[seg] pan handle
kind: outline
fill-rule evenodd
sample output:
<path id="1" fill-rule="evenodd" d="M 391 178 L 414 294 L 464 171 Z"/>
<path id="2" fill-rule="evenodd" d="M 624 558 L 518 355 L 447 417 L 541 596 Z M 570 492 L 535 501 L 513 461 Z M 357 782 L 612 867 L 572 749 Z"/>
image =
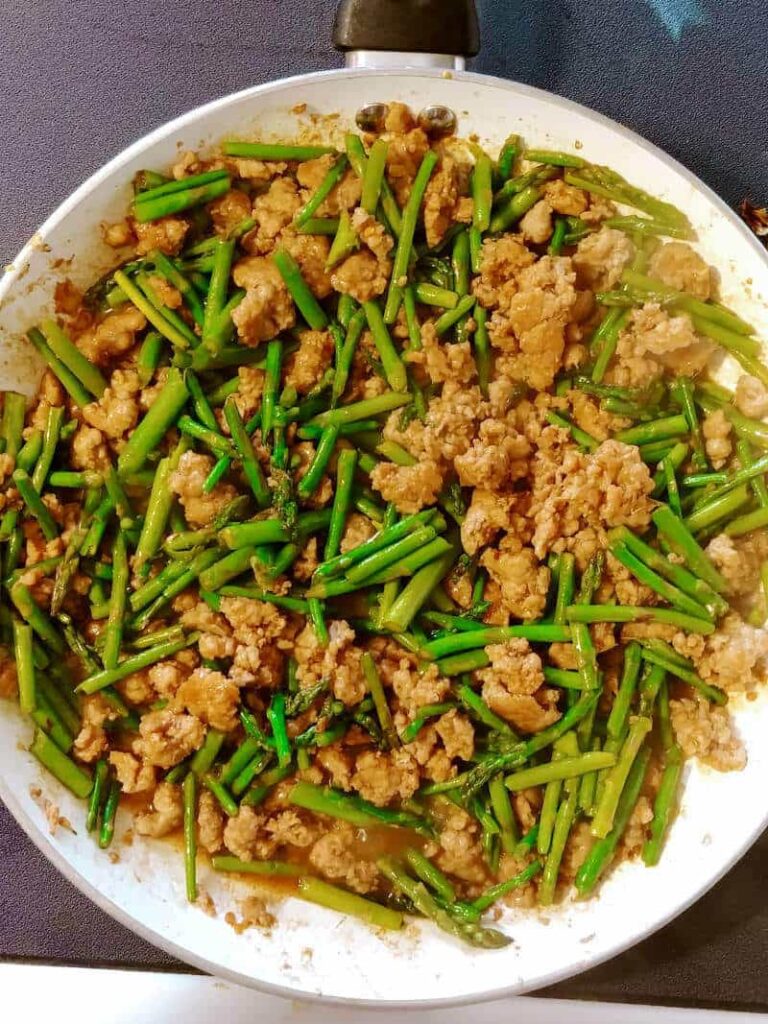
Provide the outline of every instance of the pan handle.
<path id="1" fill-rule="evenodd" d="M 394 63 L 403 63 L 402 57 L 424 56 L 407 63 L 440 64 L 433 57 L 451 57 L 450 65 L 463 66 L 463 58 L 474 56 L 480 48 L 478 23 L 474 0 L 341 0 L 337 9 L 333 32 L 333 41 L 336 48 L 348 53 L 348 64 L 389 64 L 382 51 L 403 56 Z M 356 54 L 371 54 L 371 59 L 355 59 Z"/>

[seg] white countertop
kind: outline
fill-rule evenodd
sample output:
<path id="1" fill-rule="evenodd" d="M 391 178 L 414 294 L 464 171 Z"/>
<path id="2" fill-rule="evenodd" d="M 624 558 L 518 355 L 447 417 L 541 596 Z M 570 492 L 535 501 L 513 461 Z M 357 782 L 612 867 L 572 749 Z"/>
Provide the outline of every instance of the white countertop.
<path id="1" fill-rule="evenodd" d="M 269 996 L 206 976 L 118 970 L 0 963 L 0 989 L 5 1007 L 24 1007 L 24 1019 L 32 1021 L 54 1020 L 59 1024 L 166 1024 L 172 1020 L 189 1024 L 209 1024 L 218 1020 L 227 1024 L 371 1024 L 400 1024 L 406 1018 L 414 1024 L 467 1024 L 467 1008 L 410 1011 L 376 1011 L 296 1002 Z M 472 1007 L 472 1024 L 662 1024 L 758 1024 L 768 1020 L 768 1015 L 561 1000 L 532 997 L 519 997 Z"/>

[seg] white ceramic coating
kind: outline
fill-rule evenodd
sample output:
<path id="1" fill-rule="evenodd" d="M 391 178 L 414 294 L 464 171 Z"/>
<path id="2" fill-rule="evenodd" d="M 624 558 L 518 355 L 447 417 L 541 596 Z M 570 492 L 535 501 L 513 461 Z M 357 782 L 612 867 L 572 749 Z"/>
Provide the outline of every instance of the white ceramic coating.
<path id="1" fill-rule="evenodd" d="M 505 951 L 471 951 L 424 923 L 411 924 L 402 934 L 378 934 L 357 923 L 291 899 L 279 908 L 279 923 L 270 937 L 255 929 L 238 936 L 222 919 L 240 892 L 202 866 L 200 883 L 212 894 L 220 913 L 212 918 L 185 902 L 181 853 L 176 847 L 153 841 L 119 842 L 127 821 L 119 822 L 114 865 L 83 832 L 83 806 L 41 773 L 24 748 L 31 731 L 8 702 L 0 707 L 0 795 L 38 847 L 64 874 L 101 907 L 148 940 L 204 970 L 280 994 L 393 1005 L 469 1001 L 528 991 L 584 970 L 630 946 L 676 916 L 719 879 L 758 837 L 767 822 L 768 706 L 765 696 L 733 708 L 750 757 L 742 773 L 720 774 L 691 765 L 686 767 L 684 800 L 660 865 L 650 870 L 637 863 L 620 865 L 591 902 L 567 904 L 546 913 L 509 911 L 501 924 L 515 939 Z M 513 130 L 539 146 L 579 150 L 592 161 L 609 163 L 633 182 L 684 208 L 698 231 L 702 255 L 720 270 L 722 298 L 768 337 L 768 264 L 761 247 L 723 203 L 682 167 L 627 130 L 575 104 L 525 86 L 466 73 L 351 71 L 316 74 L 251 89 L 202 107 L 145 137 L 106 166 L 64 203 L 18 257 L 0 285 L 0 386 L 35 390 L 36 364 L 19 340 L 20 333 L 51 308 L 52 284 L 64 274 L 83 285 L 110 266 L 115 254 L 99 243 L 99 222 L 121 218 L 129 201 L 131 176 L 142 167 L 167 167 L 180 150 L 213 144 L 224 136 L 291 138 L 317 113 L 339 112 L 338 132 L 352 124 L 355 110 L 366 102 L 399 99 L 418 109 L 431 103 L 444 103 L 458 111 L 461 134 L 474 134 L 494 148 Z M 30 786 L 41 786 L 74 826 L 50 835 L 40 802 L 30 795 Z M 302 118 L 289 112 L 298 103 L 309 104 Z M 722 379 L 732 383 L 735 368 L 724 365 Z"/>

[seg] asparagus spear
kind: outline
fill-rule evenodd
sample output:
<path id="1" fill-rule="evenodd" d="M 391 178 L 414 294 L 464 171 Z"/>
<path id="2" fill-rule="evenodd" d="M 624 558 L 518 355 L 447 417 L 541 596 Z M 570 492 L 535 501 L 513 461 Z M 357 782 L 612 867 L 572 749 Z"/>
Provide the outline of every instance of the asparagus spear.
<path id="1" fill-rule="evenodd" d="M 728 699 L 727 694 L 723 691 L 702 680 L 694 670 L 690 660 L 677 654 L 671 646 L 660 640 L 650 639 L 643 642 L 643 658 L 652 664 L 656 665 L 697 689 L 709 700 L 720 705 L 725 705 Z"/>
<path id="2" fill-rule="evenodd" d="M 32 484 L 37 493 L 41 493 L 49 477 L 49 473 L 54 460 L 64 422 L 65 412 L 64 408 L 59 406 L 53 406 L 49 408 L 43 437 L 43 446 L 32 473 Z"/>
<path id="3" fill-rule="evenodd" d="M 103 634 L 104 640 L 102 651 L 102 659 L 105 669 L 109 670 L 117 668 L 121 648 L 127 601 L 127 591 L 129 580 L 128 557 L 125 536 L 120 531 L 115 538 L 113 550 L 113 577 L 108 620 Z"/>
<path id="4" fill-rule="evenodd" d="M 320 787 L 304 782 L 297 782 L 291 791 L 288 798 L 290 803 L 314 812 L 347 821 L 359 827 L 367 827 L 384 824 L 396 827 L 409 828 L 419 832 L 430 834 L 432 830 L 425 820 L 405 811 L 398 811 L 378 807 L 360 798 L 347 795 L 327 787 Z"/>
<path id="5" fill-rule="evenodd" d="M 293 222 L 298 227 L 305 225 L 308 220 L 312 218 L 333 189 L 341 179 L 348 166 L 348 160 L 344 154 L 340 154 L 332 164 L 320 183 L 318 187 L 305 204 L 296 214 Z"/>
<path id="6" fill-rule="evenodd" d="M 588 896 L 594 889 L 601 876 L 610 864 L 633 811 L 642 787 L 651 753 L 647 746 L 640 750 L 631 767 L 616 810 L 612 829 L 605 837 L 597 840 L 576 875 L 575 884 L 577 890 L 582 897 Z"/>
<path id="7" fill-rule="evenodd" d="M 390 856 L 378 860 L 379 869 L 397 889 L 410 899 L 414 906 L 422 915 L 431 919 L 444 931 L 474 946 L 482 948 L 501 948 L 509 944 L 511 940 L 501 932 L 469 922 L 462 922 L 441 907 L 430 893 L 423 882 L 414 880 Z"/>
<path id="8" fill-rule="evenodd" d="M 564 797 L 558 809 L 554 824 L 550 846 L 544 865 L 543 873 L 538 892 L 538 901 L 543 907 L 553 903 L 560 866 L 568 837 L 576 817 L 578 806 L 579 787 L 577 779 L 571 778 L 564 785 Z"/>
<path id="9" fill-rule="evenodd" d="M 531 623 L 504 627 L 488 627 L 481 629 L 473 629 L 463 633 L 447 636 L 429 643 L 423 649 L 423 653 L 426 657 L 438 659 L 459 651 L 465 651 L 494 644 L 499 644 L 514 638 L 522 638 L 534 642 L 550 643 L 557 642 L 568 642 L 571 638 L 571 631 L 566 625 Z"/>
<path id="10" fill-rule="evenodd" d="M 395 321 L 402 298 L 403 281 L 407 278 L 410 256 L 421 204 L 427 185 L 437 162 L 437 155 L 431 148 L 424 156 L 414 180 L 406 206 L 403 211 L 402 222 L 393 264 L 392 274 L 384 312 L 384 322 L 389 325 Z"/>
<path id="11" fill-rule="evenodd" d="M 52 540 L 59 536 L 59 528 L 49 509 L 34 487 L 32 480 L 24 469 L 18 468 L 12 474 L 13 481 L 23 501 L 30 516 L 36 519 L 46 539 Z"/>
<path id="12" fill-rule="evenodd" d="M 266 161 L 294 161 L 301 162 L 315 159 L 325 154 L 334 152 L 333 147 L 316 145 L 303 145 L 244 142 L 235 140 L 222 142 L 222 150 L 225 155 L 242 158 Z"/>
<path id="13" fill-rule="evenodd" d="M 187 401 L 188 391 L 182 374 L 176 368 L 171 368 L 163 388 L 148 411 L 133 432 L 118 459 L 118 472 L 123 475 L 140 470 L 148 456 L 159 444 Z"/>
<path id="14" fill-rule="evenodd" d="M 356 917 L 376 927 L 397 931 L 402 927 L 403 921 L 402 914 L 395 910 L 383 906 L 365 898 L 332 885 L 319 879 L 311 877 L 301 877 L 298 882 L 298 893 L 299 897 L 341 913 Z"/>
<path id="15" fill-rule="evenodd" d="M 373 301 L 362 302 L 362 307 L 375 345 L 382 363 L 383 370 L 388 383 L 394 392 L 404 392 L 407 388 L 407 377 L 405 368 L 395 348 L 388 331 L 384 317 L 377 303 Z"/>
<path id="16" fill-rule="evenodd" d="M 44 336 L 52 352 L 71 373 L 75 375 L 82 384 L 91 394 L 97 398 L 101 397 L 108 384 L 102 374 L 70 340 L 54 320 L 49 319 L 42 322 L 41 327 Z"/>
<path id="17" fill-rule="evenodd" d="M 605 838 L 613 827 L 621 794 L 627 782 L 630 770 L 651 728 L 651 720 L 647 717 L 637 717 L 630 724 L 627 736 L 622 747 L 618 758 L 607 774 L 601 798 L 592 821 L 592 835 L 599 838 Z"/>
<path id="18" fill-rule="evenodd" d="M 527 740 L 516 743 L 506 752 L 489 756 L 467 772 L 451 780 L 451 788 L 460 788 L 464 800 L 469 799 L 491 779 L 497 772 L 522 766 L 538 751 L 546 748 L 579 723 L 595 706 L 600 694 L 594 691 L 585 691 L 574 705 L 567 710 L 559 721 L 544 729 Z"/>
<path id="19" fill-rule="evenodd" d="M 24 396 L 15 392 L 8 391 L 4 393 L 2 422 L 0 426 L 0 435 L 4 443 L 4 450 L 6 454 L 15 459 L 22 446 L 22 434 L 26 409 L 26 400 Z"/>
<path id="20" fill-rule="evenodd" d="M 254 451 L 247 428 L 243 422 L 234 398 L 230 396 L 224 403 L 225 416 L 230 429 L 232 439 L 243 466 L 243 471 L 259 506 L 263 509 L 270 504 L 271 495 L 262 470 Z"/>
<path id="21" fill-rule="evenodd" d="M 517 771 L 506 777 L 505 784 L 509 790 L 518 791 L 540 785 L 545 785 L 552 781 L 571 779 L 593 771 L 613 767 L 617 759 L 609 752 L 590 752 L 574 757 L 565 757 L 534 767 Z"/>
<path id="22" fill-rule="evenodd" d="M 42 332 L 37 328 L 32 328 L 27 333 L 27 337 L 76 404 L 82 408 L 89 404 L 93 401 L 93 396 L 74 373 L 54 354 Z"/>
<path id="23" fill-rule="evenodd" d="M 659 532 L 670 545 L 685 561 L 688 568 L 716 592 L 721 595 L 727 591 L 727 583 L 713 565 L 709 558 L 693 537 L 689 530 L 671 511 L 668 507 L 662 505 L 653 512 L 652 519 Z"/>
<path id="24" fill-rule="evenodd" d="M 447 877 L 420 851 L 412 847 L 406 850 L 405 857 L 408 864 L 420 880 L 430 887 L 436 894 L 451 904 L 456 900 L 455 889 Z"/>
<path id="25" fill-rule="evenodd" d="M 324 311 L 315 298 L 305 281 L 298 265 L 286 249 L 277 249 L 272 258 L 279 271 L 301 314 L 312 329 L 321 330 L 327 326 L 328 319 Z"/>
<path id="26" fill-rule="evenodd" d="M 497 172 L 502 181 L 509 179 L 514 168 L 514 165 L 520 152 L 520 139 L 518 135 L 512 133 L 505 141 L 500 151 L 497 163 Z"/>
<path id="27" fill-rule="evenodd" d="M 259 875 L 271 875 L 287 877 L 299 877 L 303 870 L 299 865 L 269 860 L 257 861 L 243 861 L 233 856 L 225 855 L 216 855 L 211 858 L 212 867 L 217 871 Z"/>
<path id="28" fill-rule="evenodd" d="M 611 542 L 616 542 L 624 546 L 634 555 L 658 575 L 667 579 L 676 587 L 704 607 L 710 616 L 719 616 L 728 610 L 728 603 L 709 584 L 687 569 L 669 560 L 626 528 L 620 527 L 611 531 L 609 535 Z"/>
<path id="29" fill-rule="evenodd" d="M 182 786 L 183 798 L 183 819 L 185 876 L 187 900 L 192 903 L 196 902 L 198 894 L 196 872 L 197 850 L 197 824 L 196 820 L 197 800 L 197 779 L 195 773 L 190 771 L 185 778 Z"/>
<path id="30" fill-rule="evenodd" d="M 200 781 L 215 797 L 226 814 L 231 817 L 237 816 L 238 810 L 238 805 L 224 785 L 210 773 L 205 773 L 200 777 Z M 194 772 L 189 774 L 194 777 Z"/>
<path id="31" fill-rule="evenodd" d="M 478 911 L 483 912 L 507 894 L 527 884 L 542 870 L 542 863 L 538 859 L 533 861 L 516 875 L 504 882 L 499 883 L 491 887 L 473 901 L 473 905 Z"/>
<path id="32" fill-rule="evenodd" d="M 109 766 L 106 760 L 100 758 L 96 764 L 93 782 L 93 787 L 90 794 L 86 822 L 86 828 L 90 833 L 96 829 L 99 817 L 102 811 L 102 805 L 106 796 L 106 789 L 108 782 Z"/>
<path id="33" fill-rule="evenodd" d="M 144 223 L 185 211 L 212 201 L 229 191 L 231 183 L 228 173 L 223 170 L 208 172 L 176 181 L 166 183 L 139 193 L 134 202 L 134 215 L 137 221 Z"/>
<path id="34" fill-rule="evenodd" d="M 193 633 L 180 640 L 160 644 L 127 658 L 114 668 L 107 668 L 90 676 L 77 686 L 77 691 L 87 694 L 91 694 L 103 689 L 135 672 L 152 665 L 195 643 L 199 637 L 198 633 Z"/>
<path id="35" fill-rule="evenodd" d="M 639 581 L 653 590 L 681 612 L 698 617 L 711 620 L 712 616 L 707 609 L 698 601 L 692 598 L 656 573 L 637 557 L 622 540 L 624 533 L 620 531 L 610 535 L 609 546 L 611 552 Z"/>
<path id="36" fill-rule="evenodd" d="M 669 696 L 666 684 L 662 684 L 659 694 L 659 712 L 660 730 L 663 748 L 663 768 L 661 781 L 655 797 L 649 838 L 644 844 L 642 853 L 643 859 L 647 866 L 652 866 L 659 862 L 664 841 L 670 825 L 675 806 L 683 765 L 682 753 L 675 740 L 669 716 Z"/>
<path id="37" fill-rule="evenodd" d="M 119 782 L 113 779 L 109 785 L 102 811 L 102 817 L 98 842 L 100 849 L 107 849 L 113 841 L 116 814 L 121 793 L 121 787 Z"/>
<path id="38" fill-rule="evenodd" d="M 36 729 L 30 751 L 52 775 L 75 795 L 83 799 L 87 798 L 91 791 L 93 783 L 91 777 L 78 765 L 63 753 L 55 743 L 41 730 Z"/>
<path id="39" fill-rule="evenodd" d="M 14 657 L 18 683 L 20 708 L 24 714 L 32 714 L 36 707 L 36 691 L 35 670 L 32 647 L 33 643 L 31 626 L 14 617 L 13 624 Z"/>
<path id="40" fill-rule="evenodd" d="M 547 855 L 550 848 L 563 786 L 563 780 L 559 778 L 553 778 L 546 785 L 539 818 L 536 845 L 538 853 L 543 856 Z M 579 756 L 579 743 L 575 732 L 569 732 L 553 744 L 552 763 L 558 762 L 564 758 Z"/>
<path id="41" fill-rule="evenodd" d="M 676 626 L 685 631 L 706 635 L 715 632 L 714 623 L 705 619 L 675 611 L 654 606 L 647 607 L 635 606 L 574 606 L 567 609 L 566 616 L 569 623 L 622 622 L 645 621 L 655 621 L 668 623 Z"/>

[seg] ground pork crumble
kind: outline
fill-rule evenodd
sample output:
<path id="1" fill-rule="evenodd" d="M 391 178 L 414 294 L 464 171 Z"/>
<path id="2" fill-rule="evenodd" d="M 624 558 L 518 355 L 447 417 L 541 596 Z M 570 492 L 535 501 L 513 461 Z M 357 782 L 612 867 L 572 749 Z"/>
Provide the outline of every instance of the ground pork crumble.
<path id="1" fill-rule="evenodd" d="M 359 139 L 385 175 L 373 201 L 361 180 L 359 155 L 312 150 L 306 159 L 180 153 L 164 188 L 167 196 L 202 174 L 214 181 L 214 198 L 146 221 L 139 198 L 129 217 L 103 227 L 103 239 L 149 304 L 139 309 L 110 275 L 85 293 L 68 280 L 56 286 L 55 310 L 72 350 L 50 364 L 31 404 L 5 395 L 0 426 L 0 536 L 5 596 L 0 611 L 0 696 L 29 708 L 29 663 L 18 654 L 32 640 L 36 738 L 68 755 L 70 789 L 102 787 L 96 833 L 109 842 L 109 807 L 119 793 L 118 827 L 153 840 L 182 833 L 196 840 L 199 865 L 232 868 L 232 860 L 285 862 L 280 891 L 295 894 L 298 872 L 394 908 L 391 866 L 428 857 L 464 902 L 529 870 L 502 900 L 517 911 L 585 890 L 582 866 L 595 848 L 600 793 L 569 777 L 557 792 L 564 815 L 575 784 L 581 796 L 564 849 L 523 841 L 547 807 L 544 786 L 502 780 L 574 749 L 611 767 L 617 746 L 610 721 L 630 641 L 647 661 L 618 739 L 651 714 L 650 758 L 616 858 L 645 857 L 667 748 L 721 772 L 743 769 L 748 756 L 730 707 L 755 698 L 768 673 L 768 608 L 759 588 L 768 560 L 767 533 L 714 517 L 684 549 L 655 513 L 665 505 L 685 521 L 715 495 L 744 496 L 735 516 L 761 508 L 762 491 L 717 489 L 765 446 L 766 376 L 741 373 L 732 396 L 706 384 L 715 347 L 704 313 L 742 330 L 719 303 L 717 276 L 692 245 L 619 230 L 625 204 L 572 185 L 563 168 L 521 161 L 502 197 L 532 189 L 525 213 L 502 230 L 473 234 L 483 211 L 478 144 L 436 131 L 397 102 Z M 225 917 L 235 930 L 274 928 L 272 906 L 258 889 Z M 405 205 L 422 185 L 413 250 L 406 264 L 397 253 Z M 658 572 L 640 572 L 631 534 L 653 547 Z M 646 693 L 652 660 L 668 671 L 658 696 Z M 543 875 L 530 869 L 537 854 L 555 864 Z M 431 149 L 435 166 L 425 183 L 418 172 Z M 198 906 L 216 914 L 212 898 L 199 886 Z M 681 397 L 689 382 L 698 423 Z"/>

